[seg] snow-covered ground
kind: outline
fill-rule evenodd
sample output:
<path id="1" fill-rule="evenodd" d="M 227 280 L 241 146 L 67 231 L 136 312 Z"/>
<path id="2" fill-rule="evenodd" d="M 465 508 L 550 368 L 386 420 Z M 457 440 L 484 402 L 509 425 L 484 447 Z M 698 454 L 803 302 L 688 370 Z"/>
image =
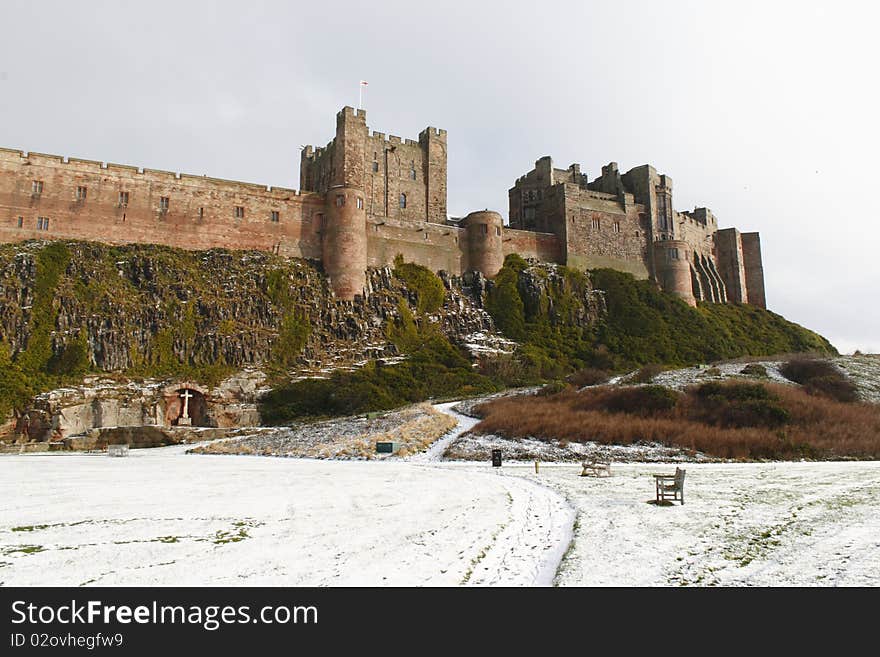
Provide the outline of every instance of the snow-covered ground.
<path id="1" fill-rule="evenodd" d="M 186 446 L 132 451 L 128 458 L 62 453 L 0 457 L 0 585 L 550 585 L 568 541 L 575 514 L 560 495 L 548 489 L 492 470 L 488 464 L 462 469 L 439 466 L 431 458 L 377 462 L 335 461 L 238 456 L 185 455 Z"/>
<path id="2" fill-rule="evenodd" d="M 686 464 L 685 505 L 659 506 L 646 503 L 654 497 L 653 473 L 673 474 L 674 466 L 626 464 L 612 467 L 611 478 L 579 477 L 580 468 L 572 465 L 546 465 L 537 476 L 525 465 L 505 469 L 558 490 L 579 510 L 573 541 L 557 575 L 557 585 L 596 586 L 718 585 L 829 586 L 841 585 L 880 586 L 880 462 L 786 463 L 742 464 Z"/>
<path id="3" fill-rule="evenodd" d="M 331 461 L 243 456 L 185 455 L 186 446 L 132 451 L 128 458 L 62 453 L 0 457 L 0 583 L 9 585 L 527 585 L 555 583 L 565 585 L 880 585 L 880 462 L 841 463 L 687 464 L 686 505 L 661 507 L 646 503 L 653 498 L 653 473 L 673 471 L 674 465 L 614 464 L 609 478 L 580 477 L 577 464 L 542 464 L 537 475 L 532 464 L 506 463 L 495 470 L 486 462 L 439 462 L 439 455 L 473 420 L 458 416 L 460 426 L 423 455 L 382 461 Z"/>

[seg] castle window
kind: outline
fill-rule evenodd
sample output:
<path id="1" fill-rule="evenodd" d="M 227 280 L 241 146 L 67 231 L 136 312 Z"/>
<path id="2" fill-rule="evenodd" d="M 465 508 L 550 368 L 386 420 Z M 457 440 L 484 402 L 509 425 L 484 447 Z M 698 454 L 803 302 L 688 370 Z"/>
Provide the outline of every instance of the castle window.
<path id="1" fill-rule="evenodd" d="M 486 224 L 481 224 L 480 226 L 480 230 L 481 234 L 486 235 L 488 234 L 488 225 Z"/>
<path id="2" fill-rule="evenodd" d="M 377 161 L 373 161 L 372 164 L 372 171 L 374 172 L 378 172 L 379 170 L 379 164 Z"/>
<path id="3" fill-rule="evenodd" d="M 592 229 L 596 230 L 600 230 L 601 228 L 601 223 L 599 218 L 594 217 L 593 219 L 592 217 L 591 223 Z"/>
<path id="4" fill-rule="evenodd" d="M 23 226 L 23 217 L 21 216 L 18 217 L 17 226 L 18 228 L 22 228 Z"/>
<path id="5" fill-rule="evenodd" d="M 49 226 L 49 218 L 45 217 L 38 217 L 37 222 L 37 230 L 48 230 Z"/>
<path id="6" fill-rule="evenodd" d="M 82 201 L 86 200 L 87 194 L 87 188 L 84 186 L 78 186 L 76 192 L 76 201 Z"/>
<path id="7" fill-rule="evenodd" d="M 524 209 L 524 218 L 527 220 L 534 220 L 535 218 L 535 208 L 533 207 L 528 207 Z"/>
<path id="8" fill-rule="evenodd" d="M 364 207 L 364 202 L 363 198 L 359 197 L 357 197 L 356 203 L 357 209 L 363 209 Z"/>
<path id="9" fill-rule="evenodd" d="M 43 181 L 37 180 L 32 181 L 32 194 L 36 196 L 42 194 L 43 190 Z"/>
<path id="10" fill-rule="evenodd" d="M 235 206 L 234 209 L 234 216 L 236 219 L 240 219 L 244 218 L 245 214 L 244 207 L 242 206 Z"/>
<path id="11" fill-rule="evenodd" d="M 402 210 L 406 208 L 407 199 L 406 198 L 406 194 L 400 194 L 399 201 L 399 206 Z"/>
<path id="12" fill-rule="evenodd" d="M 279 223 L 280 219 L 280 215 L 279 211 L 275 211 L 273 210 L 270 214 L 270 221 L 274 223 Z"/>
<path id="13" fill-rule="evenodd" d="M 620 223 L 619 221 L 615 221 L 613 225 L 614 232 L 616 233 L 620 233 Z"/>
<path id="14" fill-rule="evenodd" d="M 496 227 L 496 236 L 501 236 L 501 228 L 497 226 Z"/>
<path id="15" fill-rule="evenodd" d="M 410 173 L 410 177 L 413 181 L 417 179 L 417 172 L 415 167 L 414 160 L 411 164 Z"/>
<path id="16" fill-rule="evenodd" d="M 160 212 L 167 212 L 169 209 L 170 200 L 169 197 L 160 197 Z"/>
<path id="17" fill-rule="evenodd" d="M 200 207 L 198 210 L 199 220 L 200 218 L 200 220 L 204 218 L 204 207 Z"/>
<path id="18" fill-rule="evenodd" d="M 345 199 L 344 195 L 337 195 L 335 200 L 337 208 L 338 207 L 343 207 L 345 204 Z"/>
<path id="19" fill-rule="evenodd" d="M 672 248 L 668 250 L 669 258 L 671 260 L 678 260 L 679 258 L 679 253 L 677 248 Z"/>
<path id="20" fill-rule="evenodd" d="M 120 191 L 118 197 L 118 203 L 119 207 L 127 207 L 129 200 L 129 193 L 126 191 Z"/>

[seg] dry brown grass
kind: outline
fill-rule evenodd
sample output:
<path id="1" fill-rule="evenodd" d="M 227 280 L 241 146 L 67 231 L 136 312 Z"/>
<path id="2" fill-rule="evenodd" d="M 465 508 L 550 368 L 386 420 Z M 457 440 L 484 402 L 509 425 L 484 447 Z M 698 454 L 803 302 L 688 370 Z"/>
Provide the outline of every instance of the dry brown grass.
<path id="1" fill-rule="evenodd" d="M 777 404 L 786 410 L 790 416 L 788 422 L 777 428 L 757 426 L 739 428 L 719 425 L 692 389 L 682 395 L 674 408 L 649 413 L 608 411 L 609 402 L 620 389 L 601 387 L 578 392 L 567 391 L 552 396 L 494 400 L 479 407 L 483 420 L 472 431 L 482 434 L 495 434 L 511 438 L 523 437 L 626 445 L 646 441 L 702 452 L 715 457 L 746 460 L 757 459 L 837 459 L 841 458 L 880 459 L 880 406 L 863 403 L 844 403 L 811 395 L 800 389 L 767 383 L 766 388 Z"/>

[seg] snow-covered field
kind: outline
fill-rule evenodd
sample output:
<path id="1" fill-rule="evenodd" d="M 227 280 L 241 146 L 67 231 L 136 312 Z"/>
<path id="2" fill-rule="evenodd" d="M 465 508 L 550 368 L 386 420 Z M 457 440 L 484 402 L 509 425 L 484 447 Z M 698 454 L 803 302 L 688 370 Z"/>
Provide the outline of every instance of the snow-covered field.
<path id="1" fill-rule="evenodd" d="M 580 467 L 559 464 L 542 466 L 539 476 L 523 465 L 509 469 L 528 479 L 536 480 L 562 493 L 579 510 L 572 546 L 560 568 L 556 583 L 563 585 L 589 586 L 726 585 L 793 586 L 880 585 L 880 462 L 818 463 L 678 464 L 686 469 L 685 505 L 659 506 L 646 503 L 654 497 L 653 473 L 673 474 L 675 465 L 629 464 L 614 466 L 611 478 L 579 477 Z"/>
<path id="2" fill-rule="evenodd" d="M 7 585 L 433 585 L 486 584 L 511 585 L 551 584 L 573 518 L 561 496 L 517 478 L 501 476 L 486 465 L 481 471 L 438 468 L 430 463 L 330 461 L 240 456 L 186 456 L 182 447 L 132 451 L 128 458 L 59 453 L 0 457 L 0 583 Z"/>
<path id="3" fill-rule="evenodd" d="M 183 454 L 186 446 L 132 451 L 128 458 L 59 453 L 0 457 L 0 584 L 11 585 L 534 585 L 554 582 L 561 585 L 880 585 L 880 463 L 687 464 L 686 506 L 659 507 L 646 502 L 653 497 L 653 472 L 672 472 L 674 465 L 614 464 L 611 478 L 579 477 L 580 467 L 570 464 L 542 464 L 537 475 L 532 464 L 510 463 L 495 471 L 486 463 L 436 461 L 456 436 L 452 433 L 421 455 L 374 462 Z M 460 432 L 472 426 L 475 420 L 458 415 Z"/>

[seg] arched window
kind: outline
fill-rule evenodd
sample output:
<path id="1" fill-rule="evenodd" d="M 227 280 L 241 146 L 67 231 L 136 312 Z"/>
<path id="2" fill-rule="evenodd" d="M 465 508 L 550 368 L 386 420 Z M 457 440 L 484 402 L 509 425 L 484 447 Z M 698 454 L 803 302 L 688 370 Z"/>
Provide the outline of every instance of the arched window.
<path id="1" fill-rule="evenodd" d="M 405 209 L 407 200 L 406 198 L 406 194 L 402 193 L 401 193 L 399 197 L 399 206 L 401 209 Z"/>

